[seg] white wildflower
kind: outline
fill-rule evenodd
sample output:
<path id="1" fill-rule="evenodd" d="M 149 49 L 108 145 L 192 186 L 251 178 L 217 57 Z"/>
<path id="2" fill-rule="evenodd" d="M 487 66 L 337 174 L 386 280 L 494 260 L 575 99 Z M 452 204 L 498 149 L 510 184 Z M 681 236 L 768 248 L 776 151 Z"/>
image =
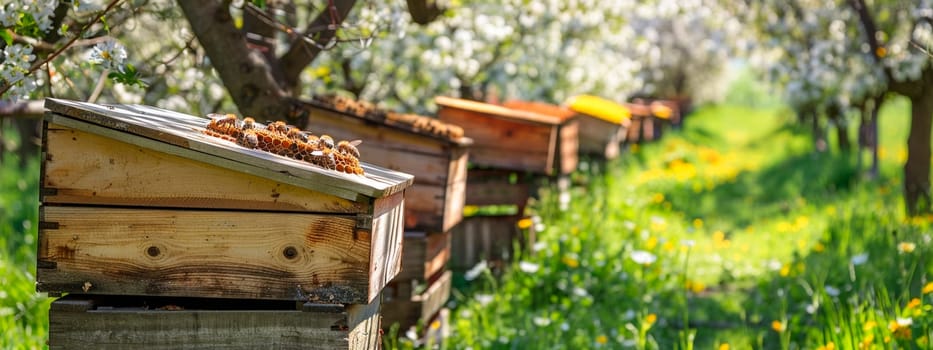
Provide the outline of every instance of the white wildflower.
<path id="1" fill-rule="evenodd" d="M 519 265 L 520 270 L 526 273 L 532 274 L 537 272 L 540 268 L 541 267 L 537 264 L 529 262 L 521 261 Z"/>
<path id="2" fill-rule="evenodd" d="M 828 285 L 824 287 L 824 289 L 829 296 L 835 297 L 839 296 L 840 292 L 840 290 L 839 289 Z"/>
<path id="3" fill-rule="evenodd" d="M 657 256 L 649 252 L 640 250 L 632 251 L 630 258 L 635 262 L 642 265 L 649 265 L 653 263 L 657 260 Z"/>
<path id="4" fill-rule="evenodd" d="M 912 318 L 908 317 L 909 318 L 896 318 L 896 322 L 899 327 L 908 327 L 912 325 L 913 323 Z"/>
<path id="5" fill-rule="evenodd" d="M 576 296 L 581 297 L 585 297 L 589 296 L 589 295 L 586 289 L 579 287 L 575 287 L 573 290 L 573 294 Z"/>
<path id="6" fill-rule="evenodd" d="M 862 253 L 864 254 L 860 254 L 853 256 L 850 260 L 851 264 L 855 266 L 861 265 L 867 262 L 869 257 L 869 253 Z"/>
<path id="7" fill-rule="evenodd" d="M 485 306 L 492 302 L 494 300 L 494 296 L 490 294 L 477 294 L 473 297 L 480 305 Z"/>
<path id="8" fill-rule="evenodd" d="M 483 260 L 478 263 L 464 274 L 464 278 L 468 281 L 471 281 L 475 279 L 482 273 L 488 269 L 487 261 Z"/>
<path id="9" fill-rule="evenodd" d="M 541 327 L 543 327 L 548 326 L 551 322 L 549 318 L 543 317 L 533 317 L 533 322 L 536 326 Z"/>

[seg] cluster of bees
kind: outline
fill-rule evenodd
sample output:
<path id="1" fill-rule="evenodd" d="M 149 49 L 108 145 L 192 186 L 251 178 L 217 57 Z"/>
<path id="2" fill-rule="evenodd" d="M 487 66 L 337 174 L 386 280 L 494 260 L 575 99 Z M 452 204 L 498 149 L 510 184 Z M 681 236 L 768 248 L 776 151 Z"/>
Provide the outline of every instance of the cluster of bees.
<path id="1" fill-rule="evenodd" d="M 418 115 L 411 114 L 393 113 L 389 112 L 386 117 L 386 123 L 390 125 L 396 125 L 403 124 L 410 128 L 414 131 L 422 134 L 427 133 L 455 140 L 463 137 L 464 133 L 463 129 L 458 126 L 446 123 L 436 119 Z"/>
<path id="2" fill-rule="evenodd" d="M 313 97 L 315 101 L 331 107 L 337 111 L 362 117 L 368 119 L 381 120 L 385 118 L 385 114 L 373 104 L 365 101 L 359 101 L 339 95 L 318 95 Z"/>
<path id="3" fill-rule="evenodd" d="M 351 174 L 363 175 L 364 173 L 359 160 L 360 154 L 356 146 L 362 141 L 343 141 L 337 142 L 331 137 L 327 135 L 317 136 L 293 126 L 289 126 L 280 120 L 264 125 L 256 122 L 251 118 L 247 117 L 240 121 L 234 114 L 223 115 L 211 114 L 204 134 L 231 141 L 248 148 L 257 149 L 302 161 L 306 161 L 315 165 L 328 169 Z"/>
<path id="4" fill-rule="evenodd" d="M 339 95 L 320 95 L 314 97 L 315 101 L 342 113 L 348 114 L 367 119 L 384 122 L 388 125 L 394 125 L 409 129 L 415 132 L 423 134 L 430 134 L 455 140 L 463 137 L 464 132 L 462 128 L 442 122 L 436 119 L 418 115 L 395 113 L 391 112 L 387 113 L 377 108 L 374 104 L 364 101 L 359 101 Z"/>

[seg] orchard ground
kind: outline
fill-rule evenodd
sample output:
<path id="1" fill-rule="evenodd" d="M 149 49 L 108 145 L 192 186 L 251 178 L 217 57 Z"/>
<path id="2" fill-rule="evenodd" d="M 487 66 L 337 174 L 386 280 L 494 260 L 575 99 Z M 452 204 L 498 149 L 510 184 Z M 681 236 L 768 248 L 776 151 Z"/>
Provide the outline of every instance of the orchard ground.
<path id="1" fill-rule="evenodd" d="M 703 107 L 688 117 L 683 129 L 667 133 L 660 142 L 632 148 L 621 159 L 576 173 L 570 208 L 560 211 L 555 196 L 547 192 L 532 206 L 539 219 L 538 243 L 501 273 L 479 268 L 459 276 L 452 301 L 452 337 L 440 346 L 452 349 L 500 349 L 655 348 L 666 349 L 833 348 L 874 349 L 927 347 L 933 322 L 930 247 L 930 218 L 904 218 L 899 184 L 910 108 L 903 99 L 888 101 L 881 113 L 881 177 L 865 179 L 856 168 L 856 154 L 813 153 L 811 138 L 787 110 L 774 104 L 753 108 L 731 104 Z M 45 342 L 49 299 L 34 292 L 38 157 L 27 159 L 22 168 L 13 153 L 6 153 L 0 167 L 0 321 L 2 348 L 41 348 Z M 414 347 L 403 334 L 399 341 L 386 337 L 390 349 Z M 18 142 L 6 129 L 4 142 L 14 145 Z"/>

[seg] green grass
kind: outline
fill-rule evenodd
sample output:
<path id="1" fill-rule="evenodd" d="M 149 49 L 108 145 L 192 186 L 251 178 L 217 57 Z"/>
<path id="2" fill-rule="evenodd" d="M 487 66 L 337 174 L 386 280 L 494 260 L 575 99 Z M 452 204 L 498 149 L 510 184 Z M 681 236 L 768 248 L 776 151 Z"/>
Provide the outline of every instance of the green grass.
<path id="1" fill-rule="evenodd" d="M 727 343 L 733 349 L 819 348 L 830 343 L 838 348 L 858 349 L 862 341 L 872 340 L 869 348 L 923 348 L 931 335 L 931 294 L 921 293 L 932 271 L 929 218 L 904 219 L 900 195 L 900 172 L 907 127 L 907 103 L 899 99 L 888 103 L 882 111 L 883 164 L 880 178 L 871 180 L 862 176 L 865 169 L 856 169 L 855 154 L 815 153 L 806 130 L 792 126 L 792 117 L 780 108 L 753 109 L 730 106 L 707 107 L 690 116 L 685 127 L 610 164 L 605 173 L 587 174 L 587 186 L 575 189 L 569 210 L 558 211 L 553 194 L 544 193 L 535 208 L 545 227 L 533 251 L 519 257 L 498 279 L 488 274 L 474 280 L 452 300 L 454 337 L 443 346 L 456 349 L 579 348 L 717 349 Z M 913 325 L 898 329 L 897 319 L 904 323 L 908 316 Z M 913 297 L 920 306 L 907 307 Z M 650 256 L 654 261 L 637 261 Z"/>
<path id="2" fill-rule="evenodd" d="M 537 244 L 497 277 L 487 270 L 455 292 L 451 302 L 453 335 L 442 347 L 456 349 L 576 349 L 580 348 L 719 349 L 725 343 L 732 349 L 816 349 L 831 342 L 838 348 L 858 349 L 860 343 L 871 337 L 872 349 L 923 348 L 931 335 L 931 294 L 922 293 L 932 273 L 930 218 L 904 219 L 900 194 L 900 175 L 906 137 L 908 105 L 900 98 L 885 105 L 881 119 L 883 150 L 881 177 L 872 180 L 862 177 L 853 154 L 815 154 L 805 130 L 790 126 L 793 118 L 779 107 L 742 108 L 735 105 L 704 107 L 689 117 L 683 130 L 668 133 L 661 141 L 635 149 L 598 172 L 576 174 L 569 208 L 559 211 L 556 196 L 545 190 L 532 209 L 542 222 Z M 34 291 L 38 160 L 32 157 L 23 164 L 11 153 L 5 153 L 0 164 L 0 328 L 0 348 L 42 348 L 45 342 L 49 299 Z M 18 141 L 4 129 L 5 144 L 15 145 Z M 413 345 L 402 338 L 394 347 L 409 348 Z"/>
<path id="3" fill-rule="evenodd" d="M 0 155 L 0 214 L 0 287 L 0 342 L 0 349 L 27 349 L 42 348 L 46 341 L 48 322 L 47 311 L 51 300 L 35 292 L 35 258 L 38 216 L 38 156 L 21 159 L 13 152 L 7 152 Z M 18 136 L 10 129 L 0 130 L 6 150 L 20 144 Z"/>

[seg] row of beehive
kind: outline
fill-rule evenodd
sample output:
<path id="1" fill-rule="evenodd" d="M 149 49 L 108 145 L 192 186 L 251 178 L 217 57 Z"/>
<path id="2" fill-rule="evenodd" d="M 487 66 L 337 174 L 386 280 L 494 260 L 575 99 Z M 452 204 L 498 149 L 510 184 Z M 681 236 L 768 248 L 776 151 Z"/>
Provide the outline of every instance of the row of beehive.
<path id="1" fill-rule="evenodd" d="M 96 344 L 119 346 L 131 341 L 172 347 L 222 342 L 241 347 L 301 347 L 311 343 L 324 347 L 378 348 L 380 300 L 387 325 L 398 321 L 404 326 L 435 319 L 450 293 L 451 275 L 447 268 L 453 235 L 455 260 L 461 268 L 502 247 L 487 245 L 477 252 L 472 234 L 481 232 L 489 239 L 489 225 L 460 224 L 464 203 L 475 205 L 514 203 L 520 208 L 513 216 L 495 219 L 511 231 L 531 190 L 526 183 L 503 182 L 502 172 L 565 174 L 575 169 L 578 140 L 591 140 L 572 115 L 521 111 L 528 106 L 513 104 L 512 108 L 439 97 L 440 120 L 466 127 L 476 143 L 451 130 L 438 130 L 426 120 L 355 112 L 333 104 L 309 103 L 312 129 L 325 130 L 337 138 L 362 139 L 364 160 L 390 169 L 366 165 L 366 177 L 339 174 L 210 139 L 199 133 L 203 119 L 142 106 L 105 106 L 50 99 L 44 135 L 37 288 L 54 294 L 74 293 L 55 302 L 50 313 L 50 347 Z M 618 146 L 620 127 L 616 125 L 604 140 L 601 152 Z M 298 307 L 271 306 L 255 300 L 302 300 Z M 490 169 L 470 173 L 470 186 L 467 182 L 467 161 Z M 274 338 L 275 330 L 294 332 L 292 337 Z M 119 325 L 128 317 L 138 320 L 132 328 Z M 223 312 L 200 312 L 206 303 Z M 227 304 L 194 298 L 226 298 Z M 510 248 L 512 235 L 499 240 Z"/>

